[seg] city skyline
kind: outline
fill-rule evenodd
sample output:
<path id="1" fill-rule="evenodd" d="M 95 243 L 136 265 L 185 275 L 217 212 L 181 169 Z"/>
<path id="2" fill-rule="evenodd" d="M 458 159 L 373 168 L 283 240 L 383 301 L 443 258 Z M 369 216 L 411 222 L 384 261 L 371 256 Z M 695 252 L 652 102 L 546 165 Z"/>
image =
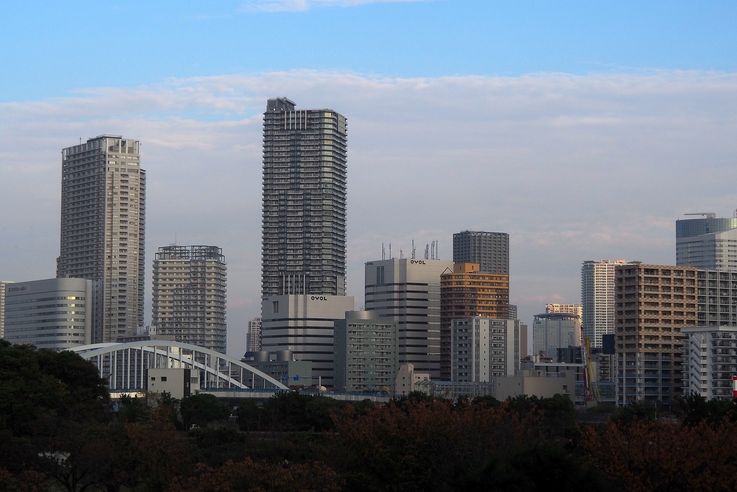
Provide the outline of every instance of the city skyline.
<path id="1" fill-rule="evenodd" d="M 519 319 L 526 323 L 549 302 L 578 302 L 580 261 L 593 258 L 620 257 L 660 264 L 675 263 L 675 220 L 684 213 L 706 210 L 728 217 L 737 205 L 731 185 L 737 176 L 734 164 L 737 103 L 737 75 L 725 56 L 701 56 L 718 46 L 729 50 L 731 32 L 709 35 L 704 29 L 707 13 L 692 16 L 693 28 L 705 31 L 702 41 L 659 64 L 646 61 L 657 57 L 647 49 L 637 63 L 626 63 L 622 53 L 605 59 L 606 67 L 529 62 L 512 70 L 452 65 L 401 70 L 377 62 L 353 65 L 328 54 L 325 64 L 294 61 L 249 66 L 224 64 L 186 71 L 171 67 L 130 78 L 65 78 L 57 84 L 9 86 L 0 100 L 0 209 L 22 211 L 4 216 L 0 232 L 8 247 L 0 259 L 0 279 L 22 281 L 54 277 L 57 250 L 61 148 L 101 133 L 116 133 L 142 142 L 142 166 L 148 171 L 146 258 L 152 258 L 158 246 L 169 244 L 219 244 L 228 253 L 230 282 L 228 307 L 230 347 L 260 309 L 261 125 L 264 101 L 274 97 L 288 97 L 304 107 L 332 107 L 349 118 L 351 129 L 347 250 L 347 292 L 362 306 L 364 262 L 380 258 L 381 243 L 393 243 L 394 253 L 438 239 L 441 259 L 451 259 L 453 233 L 464 229 L 502 231 L 510 234 L 510 302 L 519 305 Z M 398 11 L 440 15 L 447 2 L 407 2 L 347 7 L 318 7 L 295 13 L 260 13 L 258 19 L 311 23 L 330 17 L 389 15 Z M 28 49 L 18 48 L 27 60 L 10 63 L 8 85 L 28 72 Z M 146 323 L 150 322 L 151 262 L 146 265 Z M 681 26 L 687 6 L 675 12 Z M 238 23 L 250 19 L 248 12 L 238 14 Z M 477 185 L 477 198 L 467 191 Z"/>

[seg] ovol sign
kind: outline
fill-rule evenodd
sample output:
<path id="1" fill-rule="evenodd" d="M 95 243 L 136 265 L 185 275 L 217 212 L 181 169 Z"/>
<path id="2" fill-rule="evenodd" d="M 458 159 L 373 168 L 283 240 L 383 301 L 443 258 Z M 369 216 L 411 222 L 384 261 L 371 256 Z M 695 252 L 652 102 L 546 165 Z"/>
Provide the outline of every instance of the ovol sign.
<path id="1" fill-rule="evenodd" d="M 413 264 L 420 264 L 422 265 L 426 264 L 425 260 L 411 260 L 410 263 Z"/>
<path id="2" fill-rule="evenodd" d="M 326 301 L 329 299 L 325 296 L 314 296 L 314 295 L 310 297 L 310 300 L 317 301 Z"/>

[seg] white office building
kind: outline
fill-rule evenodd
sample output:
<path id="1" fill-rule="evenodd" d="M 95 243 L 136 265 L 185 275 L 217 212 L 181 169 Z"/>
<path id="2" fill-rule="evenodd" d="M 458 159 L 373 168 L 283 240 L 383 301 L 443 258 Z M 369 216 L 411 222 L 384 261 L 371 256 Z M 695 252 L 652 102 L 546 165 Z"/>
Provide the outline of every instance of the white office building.
<path id="1" fill-rule="evenodd" d="M 365 310 L 370 311 L 377 311 L 380 317 L 395 321 L 397 325 L 398 339 L 398 356 L 400 364 L 412 363 L 416 371 L 430 374 L 432 378 L 440 378 L 441 275 L 445 272 L 453 272 L 453 262 L 448 260 L 427 259 L 394 258 L 367 262 L 365 266 Z"/>
<path id="2" fill-rule="evenodd" d="M 731 218 L 717 218 L 715 213 L 710 213 L 689 214 L 690 215 L 703 215 L 703 218 L 676 220 L 676 264 L 714 270 L 737 270 L 737 217 Z"/>
<path id="3" fill-rule="evenodd" d="M 622 259 L 614 260 L 603 259 L 598 261 L 585 261 L 582 266 L 581 275 L 582 319 L 583 335 L 589 339 L 592 347 L 601 348 L 603 334 L 615 334 L 615 266 L 627 264 L 627 261 Z"/>
<path id="4" fill-rule="evenodd" d="M 6 285 L 5 328 L 5 340 L 15 344 L 30 344 L 39 348 L 61 350 L 92 343 L 94 315 L 95 283 L 90 280 L 71 278 L 59 278 L 15 283 Z"/>
<path id="5" fill-rule="evenodd" d="M 316 295 L 279 295 L 268 297 L 262 301 L 262 350 L 269 352 L 291 351 L 295 360 L 312 362 L 312 377 L 325 386 L 334 386 L 334 323 L 338 320 L 344 320 L 346 311 L 354 311 L 354 298 L 350 296 Z"/>

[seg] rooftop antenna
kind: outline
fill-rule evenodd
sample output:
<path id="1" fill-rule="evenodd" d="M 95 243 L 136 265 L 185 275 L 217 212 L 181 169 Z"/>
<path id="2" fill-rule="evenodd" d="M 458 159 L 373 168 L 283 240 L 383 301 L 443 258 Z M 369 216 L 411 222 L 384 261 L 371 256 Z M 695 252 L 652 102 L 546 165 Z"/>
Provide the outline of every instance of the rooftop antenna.
<path id="1" fill-rule="evenodd" d="M 416 254 L 415 243 L 414 239 L 412 239 L 411 259 L 415 259 L 416 258 Z"/>
<path id="2" fill-rule="evenodd" d="M 393 259 L 392 252 L 392 246 L 390 242 L 389 245 L 389 258 L 392 259 Z"/>
<path id="3" fill-rule="evenodd" d="M 440 259 L 439 256 L 439 240 L 436 240 L 436 259 Z"/>
<path id="4" fill-rule="evenodd" d="M 433 241 L 431 241 L 431 245 L 430 252 L 431 250 L 430 259 L 435 259 L 435 242 Z"/>
<path id="5" fill-rule="evenodd" d="M 424 257 L 425 260 L 429 259 L 429 244 L 426 243 L 426 245 Z"/>
<path id="6" fill-rule="evenodd" d="M 403 252 L 401 248 L 400 250 L 400 254 L 399 258 L 402 259 L 403 259 Z"/>
<path id="7" fill-rule="evenodd" d="M 382 260 L 385 260 L 386 258 L 386 254 L 385 245 L 386 244 L 382 243 Z"/>

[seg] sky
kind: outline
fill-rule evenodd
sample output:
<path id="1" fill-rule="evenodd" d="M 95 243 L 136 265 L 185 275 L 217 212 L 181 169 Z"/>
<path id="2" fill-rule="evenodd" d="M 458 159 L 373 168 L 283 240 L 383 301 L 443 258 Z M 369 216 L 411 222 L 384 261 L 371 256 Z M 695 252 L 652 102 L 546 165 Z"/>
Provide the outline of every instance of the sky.
<path id="1" fill-rule="evenodd" d="M 348 291 L 363 306 L 363 262 L 380 258 L 382 242 L 408 253 L 414 238 L 420 252 L 431 240 L 438 240 L 441 258 L 452 257 L 452 233 L 468 229 L 509 232 L 511 239 L 511 301 L 519 305 L 520 319 L 527 322 L 549 302 L 579 302 L 581 261 L 617 257 L 656 263 L 675 262 L 674 220 L 686 212 L 712 212 L 731 217 L 737 207 L 737 30 L 737 2 L 637 1 L 289 0 L 197 1 L 3 2 L 0 36 L 0 252 L 0 279 L 19 281 L 53 277 L 59 248 L 60 149 L 106 132 L 142 141 L 142 163 L 147 172 L 147 304 L 150 308 L 151 261 L 157 248 L 172 243 L 221 245 L 228 260 L 229 354 L 241 355 L 247 320 L 260 312 L 261 124 L 267 97 L 289 97 L 302 109 L 330 107 L 349 118 Z"/>

